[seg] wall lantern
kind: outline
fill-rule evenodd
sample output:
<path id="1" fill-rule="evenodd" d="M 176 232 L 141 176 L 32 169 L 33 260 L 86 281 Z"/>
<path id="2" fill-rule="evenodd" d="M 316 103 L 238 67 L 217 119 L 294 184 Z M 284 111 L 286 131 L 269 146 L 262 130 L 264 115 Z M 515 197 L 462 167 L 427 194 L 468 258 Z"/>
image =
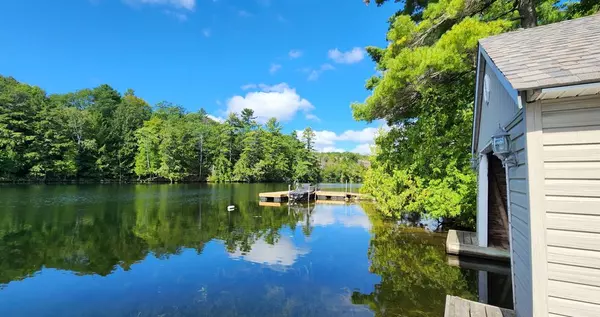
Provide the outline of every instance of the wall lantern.
<path id="1" fill-rule="evenodd" d="M 516 157 L 512 149 L 512 141 L 509 133 L 505 129 L 500 128 L 492 137 L 491 143 L 492 145 L 493 154 L 497 157 L 502 161 L 504 166 L 513 166 L 517 164 Z"/>
<path id="2" fill-rule="evenodd" d="M 478 157 L 475 156 L 470 159 L 470 166 L 473 171 L 477 171 L 479 166 L 479 157 Z"/>

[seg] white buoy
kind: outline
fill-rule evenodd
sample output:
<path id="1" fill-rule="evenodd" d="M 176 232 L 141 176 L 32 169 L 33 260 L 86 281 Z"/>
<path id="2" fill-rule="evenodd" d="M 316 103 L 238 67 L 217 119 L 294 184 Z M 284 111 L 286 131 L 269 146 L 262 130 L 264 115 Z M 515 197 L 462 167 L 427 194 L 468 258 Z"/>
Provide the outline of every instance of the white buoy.
<path id="1" fill-rule="evenodd" d="M 227 210 L 230 211 L 234 211 L 235 210 L 235 206 L 233 205 L 231 205 L 227 207 Z"/>

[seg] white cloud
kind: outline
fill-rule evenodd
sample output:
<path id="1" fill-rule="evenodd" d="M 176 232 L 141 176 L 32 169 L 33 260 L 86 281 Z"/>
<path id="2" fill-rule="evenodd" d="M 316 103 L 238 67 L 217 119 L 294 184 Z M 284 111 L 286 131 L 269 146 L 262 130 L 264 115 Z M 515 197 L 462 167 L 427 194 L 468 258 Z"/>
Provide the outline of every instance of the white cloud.
<path id="1" fill-rule="evenodd" d="M 328 51 L 328 57 L 335 62 L 341 64 L 353 64 L 359 62 L 364 59 L 365 52 L 362 48 L 356 47 L 351 50 L 346 52 L 343 52 L 336 48 Z"/>
<path id="2" fill-rule="evenodd" d="M 248 84 L 241 86 L 242 91 L 243 90 L 247 90 L 254 89 L 258 88 L 258 85 L 254 84 Z"/>
<path id="3" fill-rule="evenodd" d="M 320 152 L 324 152 L 328 153 L 333 152 L 347 152 L 344 149 L 328 146 L 321 149 L 320 148 Z"/>
<path id="4" fill-rule="evenodd" d="M 312 81 L 313 81 L 317 80 L 320 76 L 320 75 L 326 71 L 334 70 L 335 68 L 330 64 L 326 64 L 328 63 L 321 65 L 319 69 L 314 70 L 308 69 L 309 73 L 310 72 L 308 77 L 307 80 Z"/>
<path id="5" fill-rule="evenodd" d="M 210 37 L 212 33 L 210 29 L 208 28 L 204 28 L 202 31 L 203 35 L 208 38 L 209 37 Z"/>
<path id="6" fill-rule="evenodd" d="M 321 70 L 323 71 L 332 70 L 336 69 L 330 64 L 326 64 L 328 63 L 321 65 Z"/>
<path id="7" fill-rule="evenodd" d="M 370 142 L 372 143 L 379 130 L 380 129 L 372 127 L 368 127 L 361 130 L 349 130 L 345 131 L 339 136 L 339 140 L 348 141 L 361 142 Z"/>
<path id="8" fill-rule="evenodd" d="M 337 141 L 338 137 L 336 133 L 331 131 L 325 130 L 321 130 L 323 131 L 315 131 L 315 144 L 318 146 L 332 146 Z"/>
<path id="9" fill-rule="evenodd" d="M 307 100 L 298 95 L 295 89 L 289 87 L 287 83 L 282 83 L 272 86 L 261 84 L 256 86 L 261 90 L 249 92 L 244 96 L 235 96 L 229 99 L 227 103 L 227 112 L 239 113 L 245 108 L 253 109 L 258 121 L 264 123 L 270 118 L 274 117 L 281 121 L 289 121 L 295 116 L 297 112 L 303 112 L 308 115 L 315 107 Z"/>
<path id="10" fill-rule="evenodd" d="M 281 66 L 283 65 L 277 64 L 271 64 L 270 69 L 269 67 L 269 72 L 272 74 L 274 74 L 283 67 Z"/>
<path id="11" fill-rule="evenodd" d="M 206 116 L 210 119 L 221 123 L 225 121 L 225 119 L 223 117 L 215 116 L 209 114 Z"/>
<path id="12" fill-rule="evenodd" d="M 361 130 L 346 130 L 340 134 L 327 130 L 320 130 L 315 131 L 315 139 L 314 141 L 316 150 L 322 152 L 335 152 L 336 150 L 345 151 L 336 143 L 340 142 L 353 143 L 354 148 L 349 151 L 362 154 L 370 154 L 370 147 L 374 144 L 374 140 L 378 134 L 380 129 L 387 130 L 388 126 L 380 128 L 368 127 Z M 297 134 L 300 136 L 303 132 L 301 130 L 297 130 Z"/>
<path id="13" fill-rule="evenodd" d="M 338 141 L 347 141 L 361 143 L 373 143 L 379 129 L 372 127 L 368 127 L 361 130 L 347 130 L 340 134 L 339 135 L 334 132 L 326 130 L 319 131 L 315 131 L 316 135 L 316 144 L 331 145 Z"/>
<path id="14" fill-rule="evenodd" d="M 367 155 L 371 154 L 371 147 L 374 145 L 366 143 L 365 144 L 361 144 L 357 145 L 353 150 L 352 148 L 351 152 Z"/>
<path id="15" fill-rule="evenodd" d="M 291 50 L 288 54 L 291 59 L 296 59 L 302 56 L 303 54 L 304 53 L 300 50 L 299 50 L 293 49 L 295 50 Z"/>
<path id="16" fill-rule="evenodd" d="M 196 8 L 196 0 L 122 0 L 131 5 L 145 4 L 158 5 L 166 5 L 181 9 L 184 9 L 192 11 Z"/>
<path id="17" fill-rule="evenodd" d="M 309 113 L 308 112 L 305 116 L 306 119 L 309 120 L 310 120 L 318 122 L 322 121 L 320 119 L 320 118 L 313 114 Z"/>

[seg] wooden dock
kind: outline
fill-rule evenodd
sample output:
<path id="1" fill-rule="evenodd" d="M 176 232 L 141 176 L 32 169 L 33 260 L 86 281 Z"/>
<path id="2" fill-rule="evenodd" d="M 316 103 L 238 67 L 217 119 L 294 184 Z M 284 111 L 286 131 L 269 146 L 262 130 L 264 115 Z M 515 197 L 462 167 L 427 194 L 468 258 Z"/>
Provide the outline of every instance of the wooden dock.
<path id="1" fill-rule="evenodd" d="M 318 204 L 339 205 L 346 205 L 352 203 L 351 201 L 337 200 L 316 200 L 310 202 L 311 204 L 315 203 Z M 287 202 L 278 202 L 260 201 L 258 206 L 267 207 L 277 207 L 288 206 Z"/>
<path id="2" fill-rule="evenodd" d="M 280 191 L 276 192 L 273 192 L 259 193 L 259 197 L 261 202 L 284 202 L 288 200 L 288 196 L 289 192 L 287 191 Z"/>
<path id="3" fill-rule="evenodd" d="M 314 191 L 314 198 L 319 201 L 352 201 L 369 199 L 369 197 L 365 195 L 357 193 L 348 192 L 324 191 Z M 276 192 L 272 192 L 260 193 L 259 196 L 261 202 L 287 202 L 289 198 L 289 191 L 278 191 Z"/>
<path id="4" fill-rule="evenodd" d="M 458 230 L 449 230 L 446 241 L 446 250 L 448 254 L 481 258 L 492 260 L 503 261 L 510 262 L 510 254 L 508 250 L 490 247 L 483 247 L 479 246 L 477 236 L 475 232 L 462 231 Z"/>
<path id="5" fill-rule="evenodd" d="M 514 311 L 512 310 L 502 308 L 468 300 L 453 296 L 447 295 L 446 300 L 444 317 L 514 317 L 515 315 Z"/>

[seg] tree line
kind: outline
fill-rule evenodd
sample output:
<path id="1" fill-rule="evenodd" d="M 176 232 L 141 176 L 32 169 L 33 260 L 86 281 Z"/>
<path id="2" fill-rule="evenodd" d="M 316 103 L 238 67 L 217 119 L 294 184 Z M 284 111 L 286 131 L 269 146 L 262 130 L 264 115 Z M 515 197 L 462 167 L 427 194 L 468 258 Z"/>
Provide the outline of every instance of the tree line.
<path id="1" fill-rule="evenodd" d="M 363 190 L 377 199 L 380 210 L 388 216 L 398 216 L 404 213 L 421 213 L 435 218 L 452 217 L 469 226 L 474 226 L 476 203 L 476 177 L 470 166 L 470 148 L 473 114 L 476 59 L 479 39 L 524 27 L 532 27 L 538 24 L 547 24 L 592 14 L 600 9 L 599 1 L 511 0 L 469 1 L 463 0 L 410 0 L 402 1 L 403 7 L 389 19 L 389 28 L 385 36 L 388 42 L 387 47 L 367 47 L 367 51 L 377 66 L 378 73 L 366 81 L 366 88 L 373 93 L 362 103 L 352 104 L 354 119 L 369 121 L 386 120 L 391 129 L 376 140 L 376 153 L 372 158 L 371 168 L 365 173 Z M 392 5 L 386 0 L 373 0 L 378 5 Z"/>
<path id="2" fill-rule="evenodd" d="M 327 159 L 328 168 L 322 171 L 319 154 L 315 150 L 315 133 L 309 126 L 299 136 L 295 131 L 285 135 L 280 124 L 274 117 L 264 124 L 258 124 L 251 109 L 245 109 L 239 114 L 231 113 L 223 123 L 211 119 L 203 109 L 197 112 L 188 112 L 181 106 L 167 102 L 161 102 L 152 107 L 130 89 L 121 94 L 107 84 L 70 93 L 48 95 L 40 88 L 21 83 L 13 78 L 0 76 L 0 181 L 154 181 L 271 182 L 297 181 L 304 182 L 358 180 L 357 173 L 345 171 L 353 164 L 358 164 L 359 155 L 332 154 L 325 157 L 339 157 L 339 159 Z M 343 167 L 331 167 L 339 162 Z"/>

